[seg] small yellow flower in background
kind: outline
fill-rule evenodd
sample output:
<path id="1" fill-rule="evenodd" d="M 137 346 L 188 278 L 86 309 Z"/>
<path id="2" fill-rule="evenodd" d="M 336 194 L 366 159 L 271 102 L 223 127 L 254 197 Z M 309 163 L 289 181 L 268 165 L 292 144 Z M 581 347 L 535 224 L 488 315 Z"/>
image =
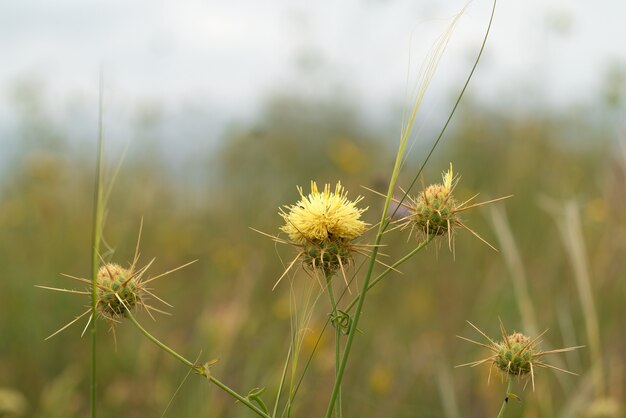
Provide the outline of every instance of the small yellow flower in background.
<path id="1" fill-rule="evenodd" d="M 492 355 L 484 359 L 460 365 L 455 367 L 469 366 L 473 367 L 484 364 L 490 364 L 490 368 L 489 379 L 491 374 L 491 367 L 495 366 L 499 370 L 507 377 L 530 378 L 532 382 L 533 392 L 535 388 L 535 372 L 536 368 L 549 368 L 570 374 L 577 375 L 574 373 L 551 365 L 544 362 L 543 357 L 547 355 L 571 351 L 584 347 L 580 346 L 544 351 L 539 349 L 540 338 L 548 331 L 545 331 L 535 338 L 531 338 L 519 332 L 514 332 L 509 335 L 500 320 L 500 326 L 502 339 L 499 343 L 493 340 L 471 322 L 467 321 L 470 325 L 486 339 L 488 343 L 482 343 L 460 336 L 456 336 L 461 339 L 486 348 L 492 352 Z"/>
<path id="2" fill-rule="evenodd" d="M 429 185 L 416 196 L 408 196 L 409 203 L 401 203 L 409 214 L 398 221 L 401 229 L 410 229 L 409 237 L 415 230 L 421 239 L 448 235 L 449 249 L 453 250 L 454 229 L 460 227 L 468 231 L 493 249 L 496 249 L 461 221 L 459 213 L 466 210 L 508 198 L 508 196 L 479 203 L 468 205 L 477 195 L 461 203 L 457 203 L 453 193 L 460 177 L 454 174 L 451 162 L 450 169 L 442 173 L 442 183 Z"/>
<path id="3" fill-rule="evenodd" d="M 356 204 L 362 200 L 361 196 L 351 202 L 347 197 L 347 193 L 338 181 L 335 187 L 335 191 L 331 193 L 330 184 L 325 185 L 323 192 L 319 191 L 316 183 L 311 181 L 311 192 L 305 196 L 301 187 L 297 188 L 301 198 L 297 204 L 285 207 L 288 211 L 281 209 L 280 214 L 286 222 L 280 229 L 287 234 L 292 241 L 299 244 L 304 244 L 308 242 L 317 243 L 332 240 L 352 240 L 362 235 L 366 228 L 367 224 L 360 220 L 361 214 L 368 209 L 357 208 Z"/>
<path id="4" fill-rule="evenodd" d="M 326 184 L 321 192 L 316 183 L 312 180 L 310 193 L 305 195 L 301 187 L 297 187 L 301 199 L 295 205 L 286 205 L 280 209 L 279 214 L 285 222 L 279 229 L 290 238 L 287 240 L 257 231 L 271 238 L 277 242 L 293 245 L 300 250 L 273 287 L 275 288 L 282 279 L 298 260 L 302 259 L 303 264 L 315 271 L 322 270 L 327 280 L 338 271 L 342 271 L 346 284 L 348 284 L 343 267 L 351 263 L 353 253 L 363 253 L 365 247 L 351 242 L 358 238 L 366 231 L 368 224 L 361 220 L 361 215 L 368 209 L 356 207 L 363 198 L 360 196 L 351 201 L 347 196 L 347 192 L 339 181 L 332 192 L 331 184 Z"/>

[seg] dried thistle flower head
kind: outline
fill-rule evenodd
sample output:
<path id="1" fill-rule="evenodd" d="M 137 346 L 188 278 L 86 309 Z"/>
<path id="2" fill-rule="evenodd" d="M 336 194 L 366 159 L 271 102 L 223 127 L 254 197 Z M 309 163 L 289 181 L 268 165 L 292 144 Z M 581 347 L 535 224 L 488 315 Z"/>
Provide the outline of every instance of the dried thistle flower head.
<path id="1" fill-rule="evenodd" d="M 548 364 L 543 361 L 544 356 L 551 354 L 566 352 L 581 348 L 580 346 L 544 351 L 539 348 L 540 340 L 547 330 L 535 338 L 531 338 L 519 332 L 514 332 L 509 335 L 500 320 L 500 325 L 502 340 L 497 342 L 492 339 L 472 323 L 467 321 L 470 325 L 486 339 L 488 343 L 482 343 L 460 336 L 457 337 L 472 343 L 486 348 L 491 351 L 492 355 L 487 358 L 457 366 L 458 367 L 468 366 L 473 367 L 483 364 L 489 363 L 491 367 L 495 366 L 499 370 L 506 376 L 512 377 L 525 378 L 530 377 L 534 392 L 535 386 L 535 368 L 549 368 L 564 372 L 569 374 L 576 375 L 575 373 Z"/>
<path id="2" fill-rule="evenodd" d="M 156 259 L 152 259 L 145 267 L 137 268 L 137 264 L 139 260 L 139 249 L 143 220 L 140 228 L 133 261 L 128 269 L 117 264 L 104 262 L 98 270 L 96 280 L 96 313 L 111 323 L 111 330 L 114 331 L 113 325 L 125 317 L 127 312 L 139 307 L 144 308 L 153 319 L 152 312 L 167 313 L 146 303 L 149 298 L 151 297 L 170 307 L 170 305 L 151 291 L 147 285 L 153 281 L 185 267 L 198 260 L 190 262 L 161 274 L 147 278 L 143 276 Z M 84 295 L 91 297 L 92 281 L 84 278 L 63 274 L 66 277 L 88 285 L 88 289 L 84 290 L 65 289 L 43 286 L 36 286 L 45 289 L 75 294 Z M 45 339 L 50 338 L 64 330 L 90 313 L 88 323 L 94 319 L 91 307 Z"/>
<path id="3" fill-rule="evenodd" d="M 344 272 L 344 266 L 349 265 L 354 252 L 360 253 L 367 247 L 352 243 L 364 233 L 368 224 L 361 220 L 361 215 L 368 209 L 356 207 L 363 198 L 360 196 L 353 200 L 348 199 L 347 192 L 339 181 L 332 192 L 330 184 L 326 184 L 321 192 L 316 183 L 312 180 L 310 193 L 306 196 L 301 187 L 296 187 L 301 198 L 295 205 L 286 205 L 280 209 L 279 214 L 286 223 L 279 228 L 289 236 L 288 240 L 262 233 L 277 242 L 293 245 L 300 250 L 273 287 L 275 287 L 295 264 L 297 260 L 301 259 L 304 265 L 315 271 L 322 270 L 327 279 L 338 271 L 342 271 L 346 285 L 348 282 Z"/>
<path id="4" fill-rule="evenodd" d="M 450 163 L 450 169 L 442 173 L 442 183 L 433 184 L 428 186 L 416 196 L 408 196 L 409 203 L 400 203 L 408 210 L 408 215 L 398 221 L 401 229 L 410 229 L 409 237 L 415 230 L 421 239 L 448 235 L 449 250 L 453 250 L 454 231 L 459 227 L 467 230 L 494 250 L 496 249 L 461 221 L 459 213 L 466 210 L 504 199 L 509 196 L 469 205 L 469 204 L 477 195 L 461 203 L 457 203 L 453 193 L 460 177 L 454 174 L 452 163 Z"/>

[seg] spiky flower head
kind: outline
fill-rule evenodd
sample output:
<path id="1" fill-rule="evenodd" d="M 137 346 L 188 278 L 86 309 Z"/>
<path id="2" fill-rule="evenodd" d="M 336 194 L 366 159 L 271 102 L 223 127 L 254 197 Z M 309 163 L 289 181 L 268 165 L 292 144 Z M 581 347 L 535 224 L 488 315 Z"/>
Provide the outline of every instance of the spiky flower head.
<path id="1" fill-rule="evenodd" d="M 416 196 L 408 196 L 408 203 L 401 203 L 407 211 L 407 215 L 398 221 L 401 229 L 409 229 L 411 234 L 416 231 L 419 239 L 430 239 L 447 235 L 450 249 L 453 250 L 454 231 L 459 227 L 468 231 L 492 248 L 492 246 L 475 232 L 463 223 L 458 214 L 463 211 L 510 197 L 508 196 L 469 205 L 475 196 L 461 203 L 457 202 L 453 193 L 460 177 L 454 174 L 451 162 L 449 169 L 442 174 L 442 183 L 431 184 L 423 190 Z"/>
<path id="2" fill-rule="evenodd" d="M 323 271 L 327 281 L 339 270 L 344 271 L 344 266 L 351 264 L 352 253 L 366 251 L 366 247 L 352 242 L 365 232 L 368 224 L 361 220 L 361 216 L 367 209 L 356 206 L 363 199 L 361 195 L 352 201 L 347 196 L 347 192 L 339 181 L 332 192 L 330 184 L 325 184 L 324 189 L 320 191 L 315 181 L 311 181 L 311 190 L 309 194 L 305 195 L 301 187 L 297 187 L 301 199 L 295 205 L 286 205 L 280 208 L 279 213 L 285 223 L 279 228 L 282 232 L 286 233 L 289 239 L 285 239 L 267 234 L 257 230 L 256 231 L 271 238 L 277 242 L 291 245 L 299 249 L 298 253 L 275 284 L 274 289 L 299 259 L 307 267 L 315 271 Z M 346 285 L 348 284 L 345 274 L 343 274 Z"/>
<path id="3" fill-rule="evenodd" d="M 514 333 L 506 337 L 506 339 L 498 343 L 498 352 L 495 358 L 495 365 L 502 371 L 514 376 L 522 376 L 531 372 L 532 368 L 532 361 L 536 353 L 537 348 L 531 339 L 527 336 L 518 332 Z"/>
<path id="4" fill-rule="evenodd" d="M 360 195 L 354 202 L 347 198 L 347 193 L 339 181 L 336 185 L 333 193 L 330 184 L 325 184 L 323 192 L 319 191 L 316 183 L 311 181 L 311 192 L 305 196 L 301 187 L 297 188 L 302 200 L 294 205 L 285 206 L 286 211 L 281 208 L 280 214 L 286 222 L 280 229 L 287 234 L 292 241 L 299 244 L 310 242 L 318 243 L 327 241 L 342 240 L 350 241 L 362 235 L 366 228 L 367 224 L 360 220 L 361 215 L 368 208 L 359 208 L 355 205 L 363 199 Z"/>
<path id="5" fill-rule="evenodd" d="M 479 345 L 486 348 L 491 351 L 492 355 L 484 359 L 461 365 L 456 367 L 468 366 L 472 367 L 484 364 L 489 364 L 493 367 L 494 366 L 506 376 L 522 378 L 529 377 L 532 382 L 532 386 L 534 391 L 535 385 L 534 377 L 536 368 L 549 368 L 575 375 L 575 373 L 548 364 L 543 361 L 543 357 L 549 354 L 552 354 L 571 351 L 584 346 L 579 346 L 546 351 L 542 351 L 539 347 L 541 337 L 548 331 L 546 330 L 534 339 L 519 332 L 515 332 L 508 334 L 500 320 L 501 339 L 498 343 L 492 339 L 472 323 L 468 321 L 468 323 L 486 339 L 488 343 L 482 343 L 460 336 L 457 337 L 469 342 Z"/>
<path id="6" fill-rule="evenodd" d="M 302 248 L 303 263 L 313 268 L 321 268 L 328 276 L 350 262 L 351 253 L 354 248 L 351 241 L 361 236 L 368 225 L 360 219 L 362 214 L 368 208 L 358 208 L 357 204 L 363 199 L 360 195 L 354 202 L 347 197 L 347 193 L 339 181 L 332 192 L 330 184 L 325 184 L 324 189 L 320 192 L 316 183 L 311 181 L 311 192 L 305 196 L 301 187 L 297 188 L 301 198 L 295 205 L 286 206 L 280 210 L 280 214 L 286 223 L 279 229 L 287 234 L 293 244 Z"/>
<path id="7" fill-rule="evenodd" d="M 454 177 L 452 165 L 450 163 L 450 169 L 442 174 L 443 183 L 439 184 L 432 184 L 422 191 L 414 198 L 410 198 L 411 203 L 409 207 L 410 212 L 409 219 L 411 226 L 418 229 L 422 234 L 435 236 L 447 234 L 453 227 L 460 222 L 457 212 L 457 204 L 452 194 L 452 192 L 458 181 L 458 177 Z"/>
<path id="8" fill-rule="evenodd" d="M 143 220 L 140 227 L 133 260 L 128 268 L 123 267 L 118 264 L 104 261 L 98 270 L 95 282 L 96 290 L 96 315 L 110 322 L 112 331 L 114 332 L 114 325 L 132 311 L 138 307 L 144 308 L 151 317 L 153 312 L 167 313 L 146 303 L 150 297 L 170 307 L 170 305 L 151 291 L 147 285 L 155 280 L 163 277 L 195 262 L 196 260 L 149 278 L 145 277 L 147 269 L 154 263 L 154 259 L 145 266 L 138 268 L 140 240 Z M 82 283 L 89 287 L 84 290 L 66 289 L 44 286 L 36 286 L 44 289 L 92 297 L 92 281 L 85 278 L 62 274 L 66 277 Z M 91 307 L 45 339 L 50 338 L 67 328 L 85 316 L 89 315 L 89 322 L 94 320 Z"/>
<path id="9" fill-rule="evenodd" d="M 130 269 L 126 269 L 115 263 L 106 263 L 100 267 L 97 276 L 97 308 L 99 313 L 107 318 L 113 319 L 119 316 L 123 316 L 128 310 L 132 310 L 137 304 L 141 304 L 144 291 L 138 279 L 138 275 L 134 274 Z"/>

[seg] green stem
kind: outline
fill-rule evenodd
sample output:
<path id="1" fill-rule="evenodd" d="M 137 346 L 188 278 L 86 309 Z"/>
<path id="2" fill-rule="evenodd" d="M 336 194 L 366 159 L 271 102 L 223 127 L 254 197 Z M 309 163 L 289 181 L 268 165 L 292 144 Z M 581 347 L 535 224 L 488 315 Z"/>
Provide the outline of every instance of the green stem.
<path id="1" fill-rule="evenodd" d="M 336 376 L 329 404 L 327 408 L 326 418 L 330 418 L 339 394 L 341 383 L 345 370 L 353 341 L 356 334 L 357 327 L 362 311 L 365 298 L 369 285 L 377 255 L 380 242 L 382 238 L 382 233 L 389 206 L 387 202 L 384 208 L 382 217 L 383 221 L 380 224 L 379 231 L 377 235 L 365 278 L 362 288 L 357 301 L 356 311 L 348 335 L 344 350 Z"/>
<path id="2" fill-rule="evenodd" d="M 339 390 L 358 324 L 361 315 L 366 294 L 370 287 L 370 282 L 377 256 L 380 243 L 382 239 L 383 233 L 389 225 L 389 220 L 387 217 L 391 200 L 399 174 L 406 147 L 418 106 L 415 106 L 406 129 L 402 132 L 400 143 L 391 177 L 378 231 L 376 237 L 362 289 L 357 300 L 355 314 L 345 346 L 339 369 L 335 382 L 326 414 L 326 418 L 330 418 L 332 414 L 332 410 L 337 399 Z M 426 163 L 438 145 L 446 130 L 452 117 L 455 113 L 460 101 L 463 96 L 481 57 L 489 34 L 495 12 L 496 0 L 494 0 L 493 8 L 491 14 L 488 26 L 479 52 L 472 69 L 442 130 L 430 150 L 422 166 L 407 191 L 407 193 L 416 181 Z M 406 197 L 406 192 L 400 202 L 400 205 Z"/>
<path id="3" fill-rule="evenodd" d="M 140 331 L 140 332 L 163 350 L 192 369 L 197 373 L 208 378 L 210 382 L 214 384 L 229 394 L 234 398 L 250 409 L 258 415 L 264 418 L 272 418 L 260 409 L 246 398 L 235 391 L 211 375 L 207 373 L 204 366 L 195 364 L 179 354 L 168 346 L 163 343 L 147 331 L 135 318 L 129 310 L 126 310 L 126 315 L 131 321 Z"/>
<path id="4" fill-rule="evenodd" d="M 332 281 L 333 274 L 325 270 L 324 271 L 327 284 L 327 289 L 329 296 L 332 309 L 332 314 L 336 321 L 338 321 L 337 303 L 335 299 Z M 339 370 L 340 354 L 340 349 L 341 329 L 338 322 L 334 324 L 335 330 L 335 379 L 337 379 Z M 342 403 L 341 388 L 339 388 L 338 399 L 336 403 L 336 410 L 335 414 L 336 418 L 342 418 Z"/>
<path id="5" fill-rule="evenodd" d="M 503 402 L 500 410 L 497 416 L 497 418 L 502 418 L 504 415 L 504 411 L 505 411 L 508 404 L 509 397 L 509 393 L 511 393 L 512 387 L 512 378 L 508 377 L 508 383 L 507 388 Z"/>
<path id="6" fill-rule="evenodd" d="M 277 414 L 277 411 L 283 387 L 286 377 L 287 369 L 290 359 L 291 359 L 292 345 L 290 345 L 285 362 L 276 398 L 275 403 L 273 410 L 272 417 L 275 418 Z"/>
<path id="7" fill-rule="evenodd" d="M 400 200 L 392 215 L 393 216 L 402 205 L 411 189 L 412 189 L 419 178 L 424 168 L 437 147 L 448 127 L 465 92 L 481 58 L 483 52 L 489 35 L 496 9 L 497 0 L 494 0 L 488 25 L 478 54 L 471 70 L 462 88 L 448 117 L 437 138 L 431 147 L 425 159 Z"/>
<path id="8" fill-rule="evenodd" d="M 101 69 L 100 73 L 98 135 L 97 163 L 96 168 L 94 194 L 94 207 L 93 211 L 91 267 L 92 274 L 90 331 L 91 335 L 91 388 L 90 403 L 91 417 L 96 418 L 97 385 L 96 370 L 97 357 L 96 348 L 97 341 L 96 312 L 98 298 L 97 297 L 97 275 L 99 267 L 99 248 L 101 240 L 103 215 L 103 122 L 103 72 Z"/>
<path id="9" fill-rule="evenodd" d="M 427 245 L 431 242 L 434 237 L 433 235 L 429 235 L 425 240 L 420 243 L 417 247 L 407 254 L 385 270 L 374 279 L 372 280 L 367 289 L 368 291 L 383 279 L 385 276 L 411 258 Z M 358 301 L 358 296 L 350 302 L 345 309 L 346 313 L 350 311 Z"/>
<path id="10" fill-rule="evenodd" d="M 420 250 L 424 248 L 435 237 L 429 236 L 426 240 L 419 244 L 416 248 L 392 265 L 390 266 L 374 279 L 368 288 L 368 291 L 383 278 L 397 267 L 407 261 L 412 257 Z M 321 340 L 321 338 L 327 327 L 330 322 L 330 318 L 328 318 L 325 323 L 319 335 L 317 340 L 304 368 L 303 372 L 294 391 L 294 395 L 298 390 L 306 372 L 312 360 L 314 354 Z M 345 311 L 348 312 L 352 309 L 357 302 L 357 297 L 346 307 Z M 339 296 L 337 303 L 340 302 L 347 292 L 347 287 Z"/>

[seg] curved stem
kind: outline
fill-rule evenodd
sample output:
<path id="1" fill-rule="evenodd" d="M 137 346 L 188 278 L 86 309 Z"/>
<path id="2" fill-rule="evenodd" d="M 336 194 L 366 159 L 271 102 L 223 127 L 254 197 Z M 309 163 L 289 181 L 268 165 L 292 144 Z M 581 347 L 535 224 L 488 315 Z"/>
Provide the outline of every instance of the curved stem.
<path id="1" fill-rule="evenodd" d="M 511 393 L 512 387 L 512 378 L 508 376 L 508 383 L 507 388 L 503 402 L 500 410 L 497 416 L 497 418 L 502 418 L 504 415 L 504 411 L 505 411 L 508 404 L 509 396 L 510 391 Z"/>
<path id="2" fill-rule="evenodd" d="M 385 276 L 411 258 L 421 250 L 433 240 L 434 236 L 430 235 L 424 240 L 418 246 L 403 257 L 397 261 L 372 280 L 367 289 L 368 291 L 374 286 L 382 280 Z M 349 312 L 354 306 L 357 302 L 359 298 L 355 298 L 349 303 L 345 309 L 346 312 Z"/>
<path id="3" fill-rule="evenodd" d="M 210 382 L 214 384 L 260 416 L 264 418 L 270 418 L 270 416 L 264 412 L 246 398 L 235 391 L 208 373 L 204 366 L 195 364 L 182 356 L 148 332 L 135 318 L 129 310 L 126 310 L 126 314 L 133 324 L 139 329 L 141 333 L 163 350 L 187 366 L 193 369 L 196 373 L 208 378 Z"/>

